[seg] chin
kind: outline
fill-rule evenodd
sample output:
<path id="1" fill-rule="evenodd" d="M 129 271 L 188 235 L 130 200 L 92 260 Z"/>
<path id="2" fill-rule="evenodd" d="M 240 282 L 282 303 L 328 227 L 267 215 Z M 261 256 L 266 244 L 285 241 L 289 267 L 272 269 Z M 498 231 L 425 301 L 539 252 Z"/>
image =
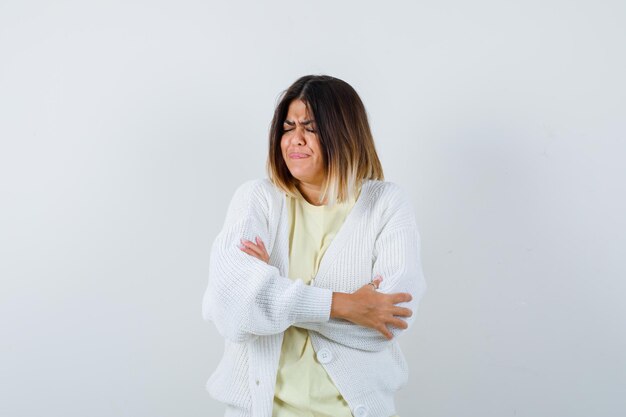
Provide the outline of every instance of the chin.
<path id="1" fill-rule="evenodd" d="M 295 172 L 291 172 L 291 174 L 296 180 L 301 181 L 306 181 L 308 177 L 308 176 L 301 174 L 303 173 Z"/>
<path id="2" fill-rule="evenodd" d="M 288 167 L 291 174 L 291 175 L 295 177 L 298 176 L 298 177 L 307 176 L 307 170 L 300 169 L 302 168 L 300 167 L 293 167 L 295 168 Z"/>
<path id="3" fill-rule="evenodd" d="M 292 177 L 299 181 L 306 181 L 309 177 L 309 176 L 302 172 L 298 170 L 290 170 L 290 173 Z"/>

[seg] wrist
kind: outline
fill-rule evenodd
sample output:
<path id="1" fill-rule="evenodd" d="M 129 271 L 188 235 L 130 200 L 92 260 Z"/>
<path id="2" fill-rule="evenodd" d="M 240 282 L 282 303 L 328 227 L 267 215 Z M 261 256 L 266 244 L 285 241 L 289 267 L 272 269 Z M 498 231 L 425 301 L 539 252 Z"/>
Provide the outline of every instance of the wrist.
<path id="1" fill-rule="evenodd" d="M 348 319 L 350 310 L 351 294 L 339 292 L 333 292 L 332 297 L 330 318 Z"/>

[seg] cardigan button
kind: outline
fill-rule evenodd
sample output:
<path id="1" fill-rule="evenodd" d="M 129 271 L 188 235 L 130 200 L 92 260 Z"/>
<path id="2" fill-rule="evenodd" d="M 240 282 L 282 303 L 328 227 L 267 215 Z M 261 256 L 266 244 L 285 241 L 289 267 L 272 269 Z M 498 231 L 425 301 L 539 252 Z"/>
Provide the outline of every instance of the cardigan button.
<path id="1" fill-rule="evenodd" d="M 355 417 L 367 417 L 368 415 L 367 407 L 363 405 L 359 405 L 354 409 L 354 413 Z"/>
<path id="2" fill-rule="evenodd" d="M 333 357 L 333 356 L 330 350 L 326 348 L 321 348 L 317 353 L 317 358 L 320 363 L 325 364 L 331 361 Z"/>

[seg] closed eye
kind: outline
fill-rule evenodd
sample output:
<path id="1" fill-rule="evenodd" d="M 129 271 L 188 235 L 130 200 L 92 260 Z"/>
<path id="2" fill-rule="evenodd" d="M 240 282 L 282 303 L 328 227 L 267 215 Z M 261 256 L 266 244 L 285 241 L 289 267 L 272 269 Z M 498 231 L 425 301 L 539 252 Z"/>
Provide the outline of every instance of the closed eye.
<path id="1" fill-rule="evenodd" d="M 305 129 L 305 130 L 312 133 L 316 133 L 317 131 L 314 129 L 310 129 L 309 128 Z M 286 132 L 290 132 L 294 130 L 294 128 L 290 128 L 292 129 L 283 129 L 283 132 L 288 133 Z"/>

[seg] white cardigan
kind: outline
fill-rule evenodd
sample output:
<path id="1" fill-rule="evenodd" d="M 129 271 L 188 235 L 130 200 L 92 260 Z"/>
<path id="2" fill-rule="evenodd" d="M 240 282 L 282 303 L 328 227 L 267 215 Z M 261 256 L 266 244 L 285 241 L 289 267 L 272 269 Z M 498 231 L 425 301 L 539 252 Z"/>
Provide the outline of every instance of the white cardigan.
<path id="1" fill-rule="evenodd" d="M 316 355 L 349 405 L 355 417 L 389 417 L 395 413 L 394 393 L 407 383 L 408 368 L 396 338 L 407 330 L 389 327 L 395 337 L 389 341 L 378 331 L 338 319 L 329 319 L 333 291 L 353 293 L 379 273 L 384 279 L 377 290 L 385 293 L 406 292 L 412 294 L 412 301 L 398 305 L 410 308 L 414 314 L 406 320 L 410 327 L 415 318 L 419 302 L 427 288 L 421 267 L 420 239 L 413 205 L 400 187 L 394 183 L 376 180 L 364 180 L 359 197 L 322 259 L 317 274 L 308 286 L 299 279 L 293 280 L 288 277 L 289 241 L 286 195 L 267 178 L 246 181 L 237 188 L 228 208 L 224 225 L 211 247 L 208 286 L 204 295 L 202 309 L 204 320 L 211 320 L 225 339 L 224 356 L 207 382 L 206 388 L 212 397 L 227 404 L 226 416 L 271 417 L 275 384 L 284 331 L 291 325 L 308 329 Z M 253 241 L 256 235 L 262 239 L 270 255 L 269 264 L 243 252 L 238 247 L 241 237 Z"/>

